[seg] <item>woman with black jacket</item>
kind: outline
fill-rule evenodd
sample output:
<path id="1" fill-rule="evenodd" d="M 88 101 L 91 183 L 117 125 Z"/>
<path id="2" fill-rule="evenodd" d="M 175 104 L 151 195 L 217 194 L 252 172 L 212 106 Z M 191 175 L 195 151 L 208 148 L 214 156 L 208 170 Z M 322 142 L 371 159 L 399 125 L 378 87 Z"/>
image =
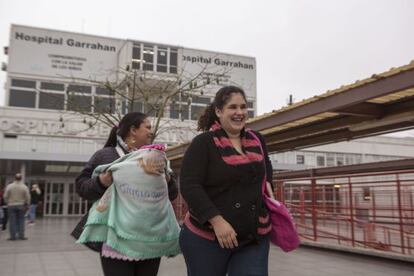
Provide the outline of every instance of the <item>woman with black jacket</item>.
<path id="1" fill-rule="evenodd" d="M 97 166 L 113 162 L 121 156 L 129 152 L 151 143 L 153 135 L 150 122 L 145 114 L 138 112 L 132 112 L 125 115 L 120 121 L 118 126 L 113 127 L 104 148 L 97 151 L 90 159 L 80 174 L 76 179 L 76 189 L 79 195 L 83 198 L 91 201 L 95 201 L 101 198 L 107 188 L 111 185 L 113 180 L 111 172 L 106 172 L 102 173 L 96 177 L 92 177 L 92 173 Z M 104 244 L 99 243 L 97 244 L 91 244 L 89 247 L 100 252 L 104 246 L 104 250 L 114 251 L 114 256 L 118 256 L 118 258 L 101 257 L 101 262 L 103 270 L 105 276 L 112 275 L 157 275 L 160 263 L 160 258 L 129 261 L 113 249 L 108 247 Z M 169 171 L 166 174 L 168 185 L 169 197 L 172 201 L 177 197 L 178 191 L 175 180 Z M 80 234 L 87 219 L 86 215 L 71 234 L 79 239 Z"/>
<path id="2" fill-rule="evenodd" d="M 214 100 L 199 119 L 197 128 L 204 132 L 195 137 L 185 154 L 181 168 L 180 181 L 180 188 L 182 195 L 189 207 L 189 212 L 184 220 L 184 226 L 180 236 L 180 246 L 186 262 L 188 275 L 195 276 L 232 276 L 251 275 L 264 276 L 268 274 L 269 237 L 270 225 L 268 213 L 263 203 L 261 189 L 264 178 L 271 183 L 272 179 L 272 168 L 262 136 L 258 133 L 245 129 L 245 123 L 247 119 L 247 103 L 244 91 L 238 87 L 228 86 L 220 89 L 217 93 Z M 262 155 L 261 145 L 264 151 Z M 255 138 L 259 137 L 260 141 Z"/>

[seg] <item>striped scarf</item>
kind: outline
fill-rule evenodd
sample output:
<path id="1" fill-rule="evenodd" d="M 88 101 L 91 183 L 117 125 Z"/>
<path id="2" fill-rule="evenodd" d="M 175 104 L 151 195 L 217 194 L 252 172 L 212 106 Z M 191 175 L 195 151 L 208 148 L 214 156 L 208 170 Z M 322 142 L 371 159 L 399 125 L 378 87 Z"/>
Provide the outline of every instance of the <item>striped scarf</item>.
<path id="1" fill-rule="evenodd" d="M 239 166 L 248 165 L 254 162 L 263 162 L 263 156 L 261 152 L 260 142 L 255 139 L 251 134 L 249 129 L 242 130 L 241 137 L 241 142 L 244 156 L 237 152 L 226 133 L 217 121 L 210 129 L 214 134 L 214 142 L 224 162 L 229 165 L 235 166 Z"/>

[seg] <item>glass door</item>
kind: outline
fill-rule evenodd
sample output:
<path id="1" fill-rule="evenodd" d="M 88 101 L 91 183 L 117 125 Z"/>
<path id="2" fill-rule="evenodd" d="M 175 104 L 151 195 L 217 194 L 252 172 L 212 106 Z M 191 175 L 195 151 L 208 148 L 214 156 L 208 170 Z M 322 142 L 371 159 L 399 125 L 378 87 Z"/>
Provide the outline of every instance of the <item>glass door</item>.
<path id="1" fill-rule="evenodd" d="M 63 198 L 64 200 L 65 183 L 63 182 L 47 182 L 46 184 L 45 191 L 44 214 L 46 216 L 60 216 L 64 214 L 64 203 Z"/>

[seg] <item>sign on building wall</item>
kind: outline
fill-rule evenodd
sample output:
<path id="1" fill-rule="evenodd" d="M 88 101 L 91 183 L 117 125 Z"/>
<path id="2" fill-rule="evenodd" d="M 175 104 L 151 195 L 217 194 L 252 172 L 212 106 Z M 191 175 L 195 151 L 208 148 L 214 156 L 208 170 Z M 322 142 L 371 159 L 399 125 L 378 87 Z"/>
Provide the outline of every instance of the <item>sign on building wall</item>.
<path id="1" fill-rule="evenodd" d="M 256 98 L 256 63 L 254 58 L 248 57 L 225 54 L 199 50 L 183 48 L 181 64 L 185 74 L 192 77 L 202 71 L 203 80 L 209 78 L 212 85 L 205 88 L 207 93 L 215 93 L 218 87 L 225 85 L 233 85 L 238 86 L 244 89 L 248 97 Z"/>
<path id="2" fill-rule="evenodd" d="M 103 80 L 114 77 L 118 62 L 118 54 L 125 41 L 120 40 L 111 39 L 88 35 L 42 29 L 12 25 L 10 39 L 8 72 L 13 73 L 42 76 L 61 78 L 77 78 L 97 80 Z"/>

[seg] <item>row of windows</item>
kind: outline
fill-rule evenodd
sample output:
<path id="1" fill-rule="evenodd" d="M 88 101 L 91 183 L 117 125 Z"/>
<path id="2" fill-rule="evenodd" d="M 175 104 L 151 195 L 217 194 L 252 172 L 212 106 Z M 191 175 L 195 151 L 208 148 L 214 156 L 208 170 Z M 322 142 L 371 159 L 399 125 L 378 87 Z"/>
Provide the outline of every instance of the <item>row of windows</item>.
<path id="1" fill-rule="evenodd" d="M 38 82 L 30 80 L 12 79 L 9 97 L 9 106 L 59 110 L 64 110 L 92 112 L 114 112 L 114 103 L 113 98 L 109 90 L 101 87 L 97 87 L 75 84 L 70 84 L 46 82 Z"/>
<path id="2" fill-rule="evenodd" d="M 176 74 L 177 72 L 178 56 L 178 52 L 177 48 L 173 48 L 154 45 L 135 43 L 132 50 L 132 69 L 138 70 L 151 71 Z"/>
<path id="3" fill-rule="evenodd" d="M 350 165 L 371 162 L 386 161 L 393 160 L 397 158 L 392 156 L 374 155 L 368 155 L 356 154 L 348 153 L 350 154 L 338 153 L 324 153 L 304 154 L 296 154 L 296 164 L 309 165 L 319 167 L 328 167 L 337 166 Z M 316 164 L 314 159 L 316 154 Z"/>
<path id="4" fill-rule="evenodd" d="M 110 113 L 115 112 L 116 104 L 115 98 L 111 91 L 105 88 L 78 84 L 70 84 L 17 79 L 12 79 L 9 97 L 9 106 L 59 110 L 64 110 L 82 112 L 101 112 Z M 177 95 L 172 101 L 163 115 L 165 117 L 184 120 L 197 120 L 211 100 L 211 97 L 206 97 L 193 95 L 192 97 L 181 95 Z M 125 101 L 122 102 L 118 100 L 119 106 L 123 114 L 129 111 L 138 111 L 143 112 L 151 116 L 155 116 L 156 112 L 139 101 L 132 103 Z M 250 118 L 254 117 L 253 102 L 248 102 L 248 112 Z"/>

